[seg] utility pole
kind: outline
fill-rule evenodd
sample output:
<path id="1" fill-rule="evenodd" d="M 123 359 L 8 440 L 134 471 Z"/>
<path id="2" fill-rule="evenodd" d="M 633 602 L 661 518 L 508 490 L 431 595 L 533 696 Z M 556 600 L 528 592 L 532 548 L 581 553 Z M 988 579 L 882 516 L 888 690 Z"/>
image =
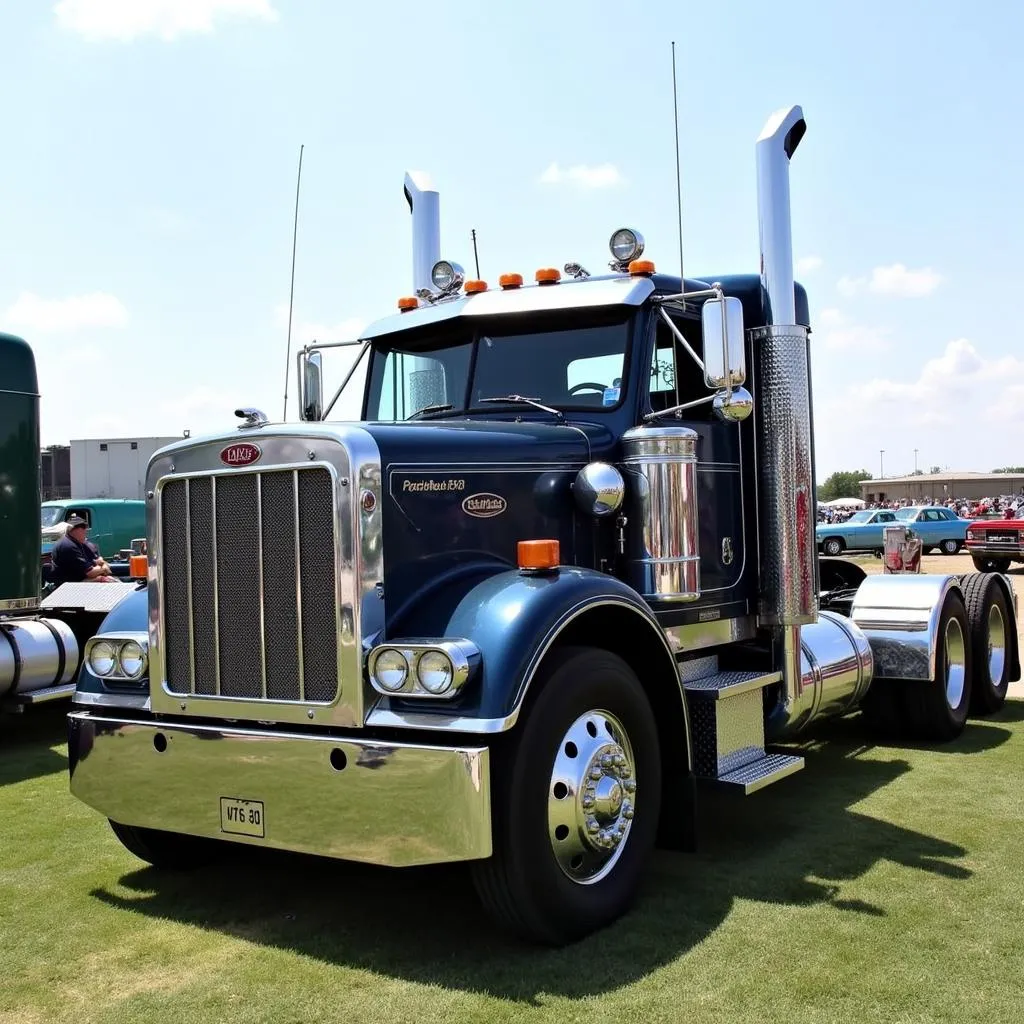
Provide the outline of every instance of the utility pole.
<path id="1" fill-rule="evenodd" d="M 919 449 L 915 448 L 914 451 L 914 474 L 917 475 L 918 469 L 918 453 Z"/>
<path id="2" fill-rule="evenodd" d="M 880 479 L 884 479 L 884 449 L 880 449 Z"/>

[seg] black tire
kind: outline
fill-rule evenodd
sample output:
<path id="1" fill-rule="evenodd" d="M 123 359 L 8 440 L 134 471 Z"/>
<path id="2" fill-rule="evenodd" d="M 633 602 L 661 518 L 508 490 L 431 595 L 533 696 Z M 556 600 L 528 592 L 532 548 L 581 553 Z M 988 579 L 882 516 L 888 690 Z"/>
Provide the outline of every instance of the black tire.
<path id="1" fill-rule="evenodd" d="M 930 681 L 916 680 L 906 684 L 906 710 L 908 724 L 914 737 L 929 742 L 948 742 L 961 734 L 966 723 L 971 703 L 972 666 L 969 624 L 963 598 L 956 592 L 947 595 L 938 624 L 935 679 Z"/>
<path id="2" fill-rule="evenodd" d="M 945 539 L 939 546 L 941 552 L 945 555 L 954 555 L 958 554 L 961 548 L 961 542 L 954 539 Z"/>
<path id="3" fill-rule="evenodd" d="M 1003 586 L 993 574 L 971 574 L 961 578 L 969 626 L 973 660 L 971 712 L 976 715 L 989 715 L 1000 709 L 1005 702 L 1009 680 L 1013 639 L 1009 634 L 1008 628 L 1012 623 Z"/>
<path id="4" fill-rule="evenodd" d="M 979 556 L 972 556 L 972 560 L 975 567 L 980 573 L 1004 573 L 1008 572 L 1011 564 L 1011 560 L 1006 558 Z"/>
<path id="5" fill-rule="evenodd" d="M 122 824 L 109 819 L 110 825 L 115 835 L 126 849 L 140 859 L 159 869 L 168 870 L 187 870 L 199 867 L 216 860 L 220 844 L 213 840 L 187 835 Z"/>
<path id="6" fill-rule="evenodd" d="M 630 667 L 616 655 L 599 649 L 569 647 L 552 652 L 535 683 L 537 696 L 505 748 L 492 749 L 492 811 L 494 851 L 490 859 L 473 864 L 474 883 L 485 908 L 503 927 L 530 941 L 556 946 L 571 942 L 613 922 L 629 908 L 649 862 L 655 843 L 661 799 L 661 766 L 656 722 L 644 690 Z M 583 814 L 587 768 L 607 745 L 607 734 L 596 729 L 588 734 L 598 738 L 578 746 L 567 741 L 577 728 L 592 727 L 591 714 L 615 718 L 628 739 L 618 750 L 631 751 L 633 766 L 598 770 L 621 773 L 621 813 L 617 811 L 617 826 L 627 830 L 612 853 L 589 848 L 596 840 L 583 828 L 552 827 L 549 813 Z M 588 883 L 573 879 L 558 860 L 577 848 L 585 850 L 587 864 L 607 857 L 602 876 L 595 868 Z M 576 793 L 555 781 L 560 764 L 582 773 Z M 620 785 L 617 779 L 603 773 L 598 784 Z M 556 857 L 558 841 L 567 844 Z M 626 802 L 637 800 L 627 813 Z"/>
<path id="7" fill-rule="evenodd" d="M 839 556 L 845 548 L 844 542 L 839 538 L 831 537 L 825 539 L 822 544 L 823 553 L 827 556 L 832 557 Z"/>

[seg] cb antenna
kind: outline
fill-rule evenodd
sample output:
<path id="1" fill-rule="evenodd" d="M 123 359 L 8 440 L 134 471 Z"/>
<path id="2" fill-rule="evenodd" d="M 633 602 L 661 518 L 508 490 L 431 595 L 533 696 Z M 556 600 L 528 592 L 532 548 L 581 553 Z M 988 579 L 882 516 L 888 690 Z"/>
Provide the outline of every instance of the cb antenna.
<path id="1" fill-rule="evenodd" d="M 671 41 L 673 99 L 675 144 L 677 207 L 680 267 L 681 291 L 685 292 L 686 288 L 684 276 L 681 182 L 679 132 L 678 95 L 676 73 L 676 58 L 675 41 Z"/>
<path id="2" fill-rule="evenodd" d="M 477 237 L 475 229 L 471 229 L 471 237 L 475 264 L 476 280 L 480 280 L 480 271 L 477 244 Z"/>
<path id="3" fill-rule="evenodd" d="M 286 369 L 284 381 L 284 403 L 282 421 L 287 420 L 288 388 L 288 381 L 291 358 L 290 359 L 293 311 L 298 219 L 302 161 L 304 145 L 300 145 L 293 226 L 293 243 L 291 265 L 291 274 L 287 334 L 286 357 Z"/>

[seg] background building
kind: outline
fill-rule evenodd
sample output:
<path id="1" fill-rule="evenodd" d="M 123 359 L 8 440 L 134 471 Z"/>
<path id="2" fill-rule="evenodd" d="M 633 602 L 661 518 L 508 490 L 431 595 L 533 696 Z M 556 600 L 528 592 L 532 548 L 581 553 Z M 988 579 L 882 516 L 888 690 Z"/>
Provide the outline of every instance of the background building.
<path id="1" fill-rule="evenodd" d="M 52 445 L 42 449 L 40 456 L 40 477 L 41 499 L 45 501 L 71 497 L 70 447 L 66 445 Z"/>
<path id="2" fill-rule="evenodd" d="M 74 499 L 105 498 L 143 499 L 145 495 L 145 479 L 148 462 L 153 453 L 164 446 L 179 440 L 179 437 L 164 437 L 89 439 L 72 440 L 70 445 L 71 495 Z"/>
<path id="3" fill-rule="evenodd" d="M 947 472 L 941 473 L 864 480 L 860 482 L 861 496 L 867 502 L 902 500 L 908 499 L 916 503 L 941 503 L 953 498 L 976 499 L 1014 494 L 1018 495 L 1024 492 L 1024 474 L 963 472 Z"/>

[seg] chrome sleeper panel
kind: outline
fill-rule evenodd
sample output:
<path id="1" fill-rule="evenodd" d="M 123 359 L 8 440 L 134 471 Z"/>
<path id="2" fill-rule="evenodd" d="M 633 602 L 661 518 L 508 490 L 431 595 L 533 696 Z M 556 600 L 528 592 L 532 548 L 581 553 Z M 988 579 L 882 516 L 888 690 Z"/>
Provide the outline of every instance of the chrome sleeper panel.
<path id="1" fill-rule="evenodd" d="M 125 824 L 391 866 L 406 866 L 485 858 L 491 855 L 489 752 L 486 747 L 447 747 L 368 742 L 351 739 L 193 725 L 166 726 L 81 712 L 72 713 L 73 748 L 72 794 L 107 817 Z M 265 839 L 226 833 L 221 829 L 221 797 L 262 802 Z M 158 753 L 153 742 L 158 732 L 166 739 L 166 750 Z"/>

